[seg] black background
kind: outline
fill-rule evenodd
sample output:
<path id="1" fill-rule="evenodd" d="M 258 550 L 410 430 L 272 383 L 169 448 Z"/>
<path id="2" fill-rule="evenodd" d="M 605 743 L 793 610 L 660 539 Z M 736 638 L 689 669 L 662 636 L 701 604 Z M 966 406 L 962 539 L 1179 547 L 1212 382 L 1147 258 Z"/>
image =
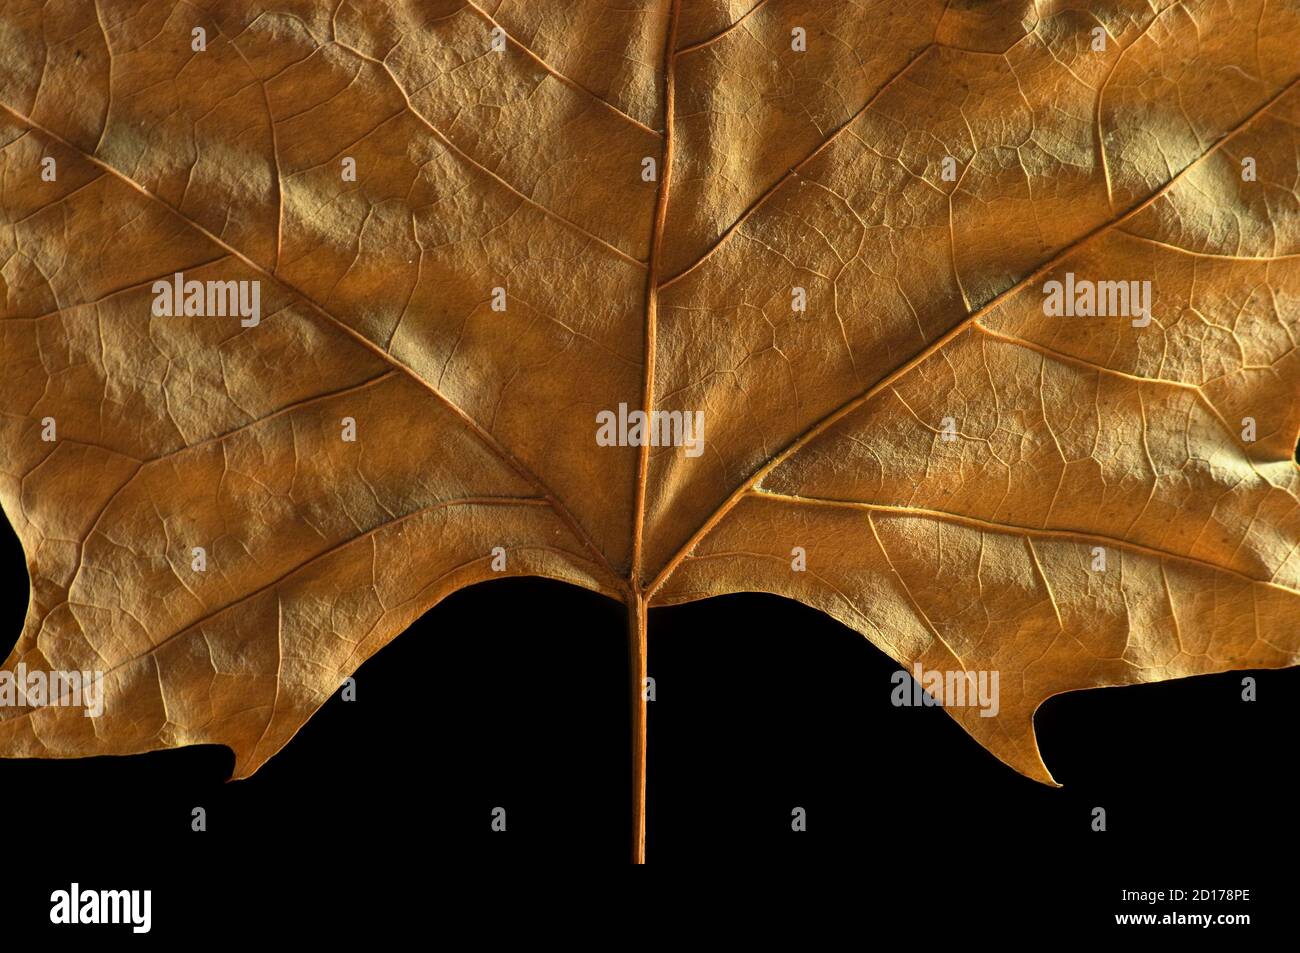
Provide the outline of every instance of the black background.
<path id="1" fill-rule="evenodd" d="M 895 664 L 863 638 L 815 611 L 776 597 L 749 593 L 650 612 L 650 666 L 658 697 L 650 704 L 648 870 L 624 874 L 629 852 L 629 730 L 625 610 L 600 596 L 548 581 L 515 579 L 482 584 L 446 599 L 358 671 L 355 702 L 332 700 L 252 779 L 228 783 L 234 756 L 219 745 L 71 761 L 0 761 L 0 790 L 5 817 L 0 880 L 7 933 L 48 929 L 49 894 L 75 880 L 87 887 L 153 889 L 153 934 L 133 939 L 124 927 L 79 927 L 83 935 L 120 931 L 124 940 L 174 939 L 184 931 L 240 931 L 250 914 L 333 931 L 363 924 L 405 895 L 426 915 L 447 896 L 432 884 L 526 866 L 530 892 L 593 876 L 621 888 L 641 878 L 669 889 L 683 877 L 764 878 L 772 885 L 826 876 L 856 894 L 849 914 L 867 930 L 877 923 L 932 925 L 936 910 L 977 909 L 986 927 L 1014 936 L 1031 926 L 1069 933 L 1113 926 L 1113 914 L 1154 909 L 1119 901 L 1120 889 L 1249 888 L 1250 904 L 1214 908 L 1252 913 L 1250 932 L 1295 922 L 1297 799 L 1292 773 L 1300 669 L 1257 672 L 1258 702 L 1241 701 L 1241 672 L 1150 685 L 1073 693 L 1048 700 L 1035 718 L 1044 760 L 1064 787 L 1056 790 L 1021 777 L 978 746 L 940 708 L 895 708 L 890 701 Z M 5 655 L 22 625 L 26 575 L 18 542 L 6 522 L 0 528 L 0 578 L 14 582 L 0 608 Z M 191 832 L 191 808 L 207 809 L 208 831 Z M 508 831 L 489 829 L 494 806 L 507 808 Z M 808 831 L 791 831 L 792 807 L 807 809 Z M 1090 830 L 1094 806 L 1107 809 L 1108 831 Z"/>

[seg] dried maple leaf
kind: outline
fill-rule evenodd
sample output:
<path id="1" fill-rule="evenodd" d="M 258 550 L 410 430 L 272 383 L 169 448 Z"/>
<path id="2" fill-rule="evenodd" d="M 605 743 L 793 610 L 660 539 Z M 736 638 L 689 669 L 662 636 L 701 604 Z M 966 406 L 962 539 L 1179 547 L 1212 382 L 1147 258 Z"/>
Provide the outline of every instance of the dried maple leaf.
<path id="1" fill-rule="evenodd" d="M 1050 783 L 1034 741 L 1033 711 L 1056 692 L 1297 663 L 1300 520 L 1296 465 L 1300 225 L 1300 9 L 1295 2 L 1069 2 L 688 0 L 366 3 L 15 0 L 0 11 L 0 196 L 4 226 L 0 498 L 27 552 L 33 589 L 27 621 L 6 669 L 104 671 L 103 715 L 50 706 L 4 709 L 0 755 L 69 757 L 213 742 L 229 745 L 245 778 L 282 747 L 352 670 L 448 593 L 503 571 L 562 579 L 626 602 L 630 617 L 638 858 L 643 840 L 646 608 L 741 590 L 776 592 L 830 613 L 910 669 L 1001 673 L 1000 710 L 948 709 L 974 738 L 1017 771 Z M 686 446 L 599 445 L 596 421 L 619 406 L 702 414 L 707 430 Z M 158 295 L 179 272 L 188 280 L 260 283 L 260 320 L 158 313 Z M 1121 315 L 1090 317 L 1080 287 L 1134 281 L 1130 315 L 1106 287 Z M 1054 281 L 1067 313 L 1044 304 Z"/>

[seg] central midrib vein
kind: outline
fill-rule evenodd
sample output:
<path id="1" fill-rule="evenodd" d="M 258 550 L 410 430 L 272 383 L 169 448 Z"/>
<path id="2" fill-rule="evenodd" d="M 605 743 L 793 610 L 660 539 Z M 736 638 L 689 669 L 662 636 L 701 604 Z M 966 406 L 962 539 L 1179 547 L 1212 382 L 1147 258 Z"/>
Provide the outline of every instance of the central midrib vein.
<path id="1" fill-rule="evenodd" d="M 659 169 L 657 198 L 651 227 L 645 297 L 644 368 L 642 407 L 648 420 L 653 412 L 656 342 L 656 332 L 660 266 L 671 180 L 674 148 L 673 121 L 675 90 L 676 37 L 681 0 L 671 0 L 665 42 L 662 116 L 664 125 L 662 154 Z M 645 512 L 650 445 L 648 440 L 641 443 L 636 474 L 633 540 L 629 580 L 633 597 L 638 597 L 642 589 Z"/>

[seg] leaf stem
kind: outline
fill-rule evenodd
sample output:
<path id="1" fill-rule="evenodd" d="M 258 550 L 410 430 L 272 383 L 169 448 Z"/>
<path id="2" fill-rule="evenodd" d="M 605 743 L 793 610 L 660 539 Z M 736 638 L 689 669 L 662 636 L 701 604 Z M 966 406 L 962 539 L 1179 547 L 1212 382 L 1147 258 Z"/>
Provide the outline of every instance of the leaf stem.
<path id="1" fill-rule="evenodd" d="M 649 441 L 644 441 L 639 451 L 634 499 L 633 536 L 628 590 L 632 748 L 632 863 L 645 864 L 647 699 L 647 606 L 643 588 L 644 533 L 649 466 Z M 670 0 L 663 60 L 663 146 L 658 186 L 650 238 L 645 300 L 644 374 L 642 407 L 648 418 L 653 411 L 654 401 L 656 336 L 660 263 L 664 237 L 674 152 L 673 119 L 675 108 L 675 69 L 677 28 L 682 0 Z"/>
<path id="2" fill-rule="evenodd" d="M 646 695 L 647 661 L 647 615 L 646 602 L 641 593 L 633 591 L 628 598 L 630 665 L 632 757 L 632 863 L 645 864 L 646 801 L 647 699 Z"/>

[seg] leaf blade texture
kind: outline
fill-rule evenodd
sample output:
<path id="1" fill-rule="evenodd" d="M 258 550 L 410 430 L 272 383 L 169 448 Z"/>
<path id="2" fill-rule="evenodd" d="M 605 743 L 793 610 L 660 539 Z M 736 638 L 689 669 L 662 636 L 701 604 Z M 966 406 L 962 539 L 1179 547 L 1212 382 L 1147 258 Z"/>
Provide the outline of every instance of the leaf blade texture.
<path id="1" fill-rule="evenodd" d="M 33 591 L 27 621 L 6 667 L 105 671 L 104 716 L 55 707 L 0 712 L 0 755 L 73 757 L 211 742 L 229 745 L 244 778 L 277 752 L 355 668 L 451 591 L 493 577 L 492 549 L 507 552 L 507 573 L 555 578 L 629 603 L 634 649 L 645 659 L 645 608 L 738 591 L 772 591 L 833 615 L 909 668 L 1001 672 L 1000 713 L 947 709 L 977 741 L 1017 771 L 1051 784 L 1034 736 L 1033 711 L 1057 692 L 1296 663 L 1300 533 L 1297 474 L 1300 211 L 1297 207 L 1300 9 L 1295 3 L 1043 4 L 1024 3 L 596 2 L 162 4 L 7 3 L 0 17 L 0 191 L 5 241 L 0 499 L 26 550 Z M 1043 286 L 1068 275 L 1152 282 L 1151 323 L 1045 315 Z M 260 282 L 262 321 L 151 316 L 152 284 L 180 271 L 189 279 Z M 596 414 L 623 405 L 706 415 L 705 449 L 596 445 Z M 206 546 L 211 568 L 191 571 L 190 547 Z M 807 550 L 808 571 L 791 571 L 792 548 Z M 358 440 L 339 439 L 342 418 L 356 420 Z M 40 440 L 43 419 L 57 421 L 58 440 Z"/>

